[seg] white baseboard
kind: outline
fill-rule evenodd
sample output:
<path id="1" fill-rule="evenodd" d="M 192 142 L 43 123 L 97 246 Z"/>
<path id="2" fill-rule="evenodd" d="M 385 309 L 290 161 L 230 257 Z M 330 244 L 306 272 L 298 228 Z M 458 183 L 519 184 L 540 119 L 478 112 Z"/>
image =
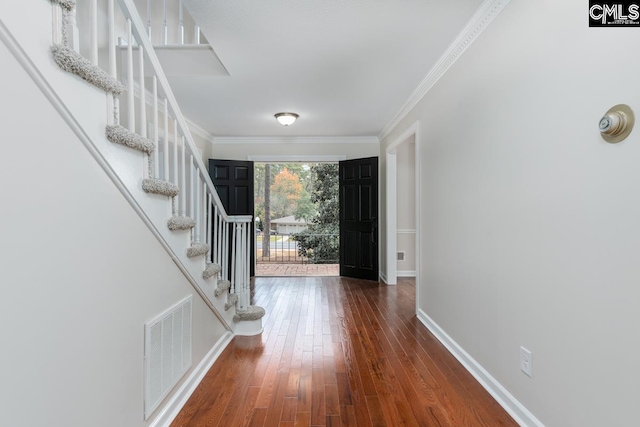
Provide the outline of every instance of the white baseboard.
<path id="1" fill-rule="evenodd" d="M 397 277 L 416 277 L 416 271 L 414 270 L 399 270 L 397 273 Z"/>
<path id="2" fill-rule="evenodd" d="M 214 363 L 233 338 L 234 334 L 228 331 L 214 344 L 211 349 L 176 392 L 154 420 L 148 427 L 169 427 L 178 414 Z"/>
<path id="3" fill-rule="evenodd" d="M 514 419 L 520 426 L 531 427 L 544 427 L 544 425 L 531 413 L 488 372 L 460 346 L 436 323 L 421 309 L 418 312 L 418 318 L 435 336 L 449 351 L 474 377 L 492 396 Z"/>
<path id="4" fill-rule="evenodd" d="M 381 280 L 386 284 L 388 284 L 388 282 L 386 274 L 384 272 L 380 272 L 379 275 Z"/>

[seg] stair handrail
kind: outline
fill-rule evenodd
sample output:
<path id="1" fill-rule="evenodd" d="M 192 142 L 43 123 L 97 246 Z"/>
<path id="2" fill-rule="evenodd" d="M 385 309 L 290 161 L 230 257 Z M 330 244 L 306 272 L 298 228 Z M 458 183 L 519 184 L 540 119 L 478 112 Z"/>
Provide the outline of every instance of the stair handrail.
<path id="1" fill-rule="evenodd" d="M 89 22 L 90 43 L 88 59 L 81 54 L 76 16 L 76 0 L 51 0 L 54 4 L 54 20 L 60 27 L 54 30 L 54 43 L 51 49 L 55 62 L 64 70 L 74 73 L 111 95 L 107 97 L 110 114 L 107 118 L 106 136 L 109 141 L 144 152 L 147 165 L 142 182 L 142 190 L 171 198 L 172 217 L 166 222 L 169 230 L 190 230 L 189 244 L 185 256 L 191 258 L 205 255 L 202 279 L 217 278 L 216 297 L 228 290 L 235 295 L 225 305 L 225 310 L 234 305 L 237 309 L 233 320 L 256 320 L 264 315 L 264 309 L 250 305 L 249 273 L 252 215 L 229 215 L 221 201 L 216 188 L 211 179 L 155 51 L 133 0 L 118 0 L 120 15 L 125 21 L 124 33 L 118 32 L 123 28 L 116 26 L 115 0 L 107 0 L 108 32 L 108 51 L 107 71 L 99 68 L 98 0 L 88 0 L 82 4 L 90 8 Z M 150 76 L 152 80 L 153 140 L 147 138 L 148 132 L 146 79 Z M 125 103 L 127 115 L 126 128 L 120 124 L 120 97 L 126 91 Z M 173 126 L 173 146 L 171 151 L 170 121 Z M 160 144 L 160 130 L 164 131 L 162 151 Z M 202 286 L 192 281 L 202 296 Z M 164 117 L 164 128 L 160 128 L 160 116 Z M 140 96 L 135 96 L 137 79 Z M 163 167 L 160 174 L 160 160 L 161 154 Z M 160 101 L 158 88 L 164 96 Z M 118 49 L 122 55 L 118 61 Z"/>
<path id="2" fill-rule="evenodd" d="M 249 309 L 250 303 L 249 276 L 250 258 L 251 224 L 253 219 L 252 215 L 229 215 L 221 201 L 214 185 L 200 156 L 188 126 L 155 51 L 152 43 L 146 32 L 143 21 L 133 0 L 118 0 L 121 10 L 125 17 L 130 20 L 132 34 L 146 53 L 149 62 L 160 87 L 165 95 L 166 108 L 170 109 L 173 118 L 186 142 L 186 146 L 196 165 L 196 170 L 206 188 L 203 203 L 207 203 L 206 193 L 211 195 L 215 211 L 219 213 L 223 221 L 229 224 L 230 229 L 224 241 L 231 244 L 232 251 L 227 255 L 231 258 L 223 258 L 220 266 L 223 278 L 230 280 L 230 291 L 238 295 L 237 307 L 242 311 Z M 199 239 L 197 232 L 195 239 Z M 213 225 L 209 221 L 208 226 Z M 209 254 L 213 258 L 211 250 Z"/>
<path id="3" fill-rule="evenodd" d="M 252 216 L 243 215 L 239 216 L 232 216 L 228 215 L 220 199 L 213 183 L 208 173 L 203 161 L 200 157 L 191 133 L 182 113 L 151 42 L 145 30 L 144 24 L 140 16 L 133 0 L 117 0 L 123 12 L 127 18 L 131 19 L 132 25 L 132 29 L 138 43 L 142 45 L 148 56 L 148 58 L 157 77 L 159 85 L 165 93 L 166 98 L 174 118 L 177 121 L 181 131 L 185 138 L 190 152 L 194 157 L 197 167 L 214 199 L 215 205 L 225 220 L 229 222 L 248 222 L 252 220 Z"/>
<path id="4" fill-rule="evenodd" d="M 61 32 L 55 31 L 52 53 L 59 66 L 67 71 L 73 72 L 112 95 L 107 98 L 113 114 L 107 119 L 106 137 L 112 142 L 129 146 L 145 153 L 148 167 L 141 185 L 144 191 L 170 197 L 172 202 L 172 216 L 166 224 L 170 230 L 190 230 L 190 245 L 187 249 L 186 257 L 205 256 L 206 267 L 202 275 L 204 280 L 214 277 L 221 279 L 220 285 L 226 283 L 226 288 L 237 294 L 237 306 L 242 312 L 249 309 L 249 284 L 251 228 L 253 216 L 249 215 L 229 215 L 225 208 L 211 179 L 162 67 L 133 0 L 118 0 L 118 6 L 125 23 L 124 33 L 117 34 L 115 0 L 107 0 L 108 32 L 108 72 L 99 68 L 98 0 L 83 2 L 90 10 L 90 34 L 89 61 L 80 52 L 79 35 L 76 18 L 76 0 L 51 0 L 59 5 L 53 12 L 63 9 Z M 153 141 L 147 138 L 147 110 L 145 81 L 150 70 L 152 79 Z M 126 90 L 127 127 L 120 125 L 120 97 Z M 160 150 L 160 114 L 164 117 L 163 151 Z M 171 151 L 169 120 L 173 125 L 174 144 Z M 159 88 L 162 92 L 164 112 L 159 112 Z M 118 62 L 122 66 L 120 76 L 126 87 L 118 80 Z M 139 85 L 139 100 L 136 106 L 136 78 Z M 160 175 L 160 157 L 162 152 L 163 169 Z M 118 49 L 123 54 L 122 61 L 118 61 Z M 219 285 L 217 292 L 225 287 Z M 137 77 L 133 73 L 137 67 Z M 116 36 L 124 35 L 124 39 Z"/>

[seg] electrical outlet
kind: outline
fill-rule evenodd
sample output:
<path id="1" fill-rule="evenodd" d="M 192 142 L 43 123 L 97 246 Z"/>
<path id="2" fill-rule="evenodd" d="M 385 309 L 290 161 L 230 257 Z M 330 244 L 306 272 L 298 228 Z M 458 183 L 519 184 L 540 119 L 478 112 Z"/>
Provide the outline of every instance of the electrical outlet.
<path id="1" fill-rule="evenodd" d="M 401 260 L 400 261 L 404 260 L 405 256 L 405 252 L 401 251 L 399 252 L 397 252 L 397 260 Z"/>
<path id="2" fill-rule="evenodd" d="M 530 377 L 532 377 L 532 352 L 525 348 L 521 346 L 520 349 L 520 370 Z"/>

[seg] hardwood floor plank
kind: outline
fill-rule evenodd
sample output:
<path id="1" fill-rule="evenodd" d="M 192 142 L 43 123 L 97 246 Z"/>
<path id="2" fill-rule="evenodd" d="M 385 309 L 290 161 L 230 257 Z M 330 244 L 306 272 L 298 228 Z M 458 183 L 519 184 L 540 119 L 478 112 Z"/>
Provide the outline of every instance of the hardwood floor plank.
<path id="1" fill-rule="evenodd" d="M 329 384 L 325 386 L 324 394 L 325 396 L 325 412 L 327 416 L 335 415 L 340 416 L 340 408 L 339 395 L 337 385 L 333 384 Z"/>
<path id="2" fill-rule="evenodd" d="M 352 406 L 351 391 L 349 381 L 346 373 L 336 373 L 336 385 L 338 392 L 338 398 L 340 405 L 345 406 Z"/>
<path id="3" fill-rule="evenodd" d="M 284 399 L 280 421 L 283 422 L 289 422 L 293 423 L 295 421 L 295 417 L 297 410 L 297 398 L 293 397 L 285 397 Z"/>
<path id="4" fill-rule="evenodd" d="M 252 412 L 252 414 L 250 420 L 248 424 L 249 427 L 260 427 L 264 426 L 264 421 L 266 417 L 267 409 L 268 408 L 255 408 Z"/>
<path id="5" fill-rule="evenodd" d="M 297 411 L 311 413 L 312 391 L 312 386 L 311 375 L 308 376 L 301 376 L 299 381 L 298 394 L 297 398 L 298 400 L 298 406 Z"/>
<path id="6" fill-rule="evenodd" d="M 415 287 L 410 280 L 401 279 L 397 286 L 388 286 L 374 282 L 338 277 L 306 278 L 259 278 L 252 281 L 252 300 L 266 308 L 267 314 L 263 321 L 264 333 L 257 337 L 235 337 L 219 357 L 173 422 L 171 427 L 226 426 L 302 427 L 321 426 L 373 427 L 378 426 L 472 427 L 517 426 L 510 417 L 427 329 L 415 317 Z"/>
<path id="7" fill-rule="evenodd" d="M 279 424 L 284 406 L 285 395 L 288 379 L 288 372 L 282 372 L 277 374 L 275 384 L 275 388 L 271 394 L 271 399 L 268 405 L 267 415 L 265 419 L 265 426 L 274 426 Z"/>
<path id="8" fill-rule="evenodd" d="M 327 416 L 325 425 L 328 427 L 341 427 L 342 425 L 341 417 L 338 415 L 335 415 L 331 416 Z"/>
<path id="9" fill-rule="evenodd" d="M 354 407 L 350 405 L 346 406 L 341 406 L 340 412 L 341 416 L 341 423 L 343 427 L 356 427 L 359 425 L 358 421 Z"/>
<path id="10" fill-rule="evenodd" d="M 387 426 L 380 402 L 378 396 L 370 395 L 371 396 L 366 396 L 367 404 L 369 410 L 369 414 L 371 421 L 372 427 L 383 427 Z"/>
<path id="11" fill-rule="evenodd" d="M 325 399 L 325 395 L 324 391 L 312 391 L 311 404 L 311 425 L 325 425 L 326 420 Z"/>
<path id="12" fill-rule="evenodd" d="M 311 425 L 310 422 L 310 413 L 308 412 L 297 412 L 295 421 L 294 426 L 297 427 L 308 427 Z"/>

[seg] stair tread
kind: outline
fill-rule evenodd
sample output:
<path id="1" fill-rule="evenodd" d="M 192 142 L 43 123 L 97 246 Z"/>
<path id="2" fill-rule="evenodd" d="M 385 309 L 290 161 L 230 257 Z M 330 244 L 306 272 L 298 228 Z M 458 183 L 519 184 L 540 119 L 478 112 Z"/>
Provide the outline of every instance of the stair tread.
<path id="1" fill-rule="evenodd" d="M 216 275 L 221 271 L 221 269 L 220 265 L 213 263 L 208 263 L 206 266 L 205 270 L 203 272 L 203 279 L 207 279 Z"/>
<path id="2" fill-rule="evenodd" d="M 238 298 L 237 294 L 229 294 L 227 297 L 227 301 L 225 304 L 225 311 L 227 311 L 231 308 L 237 303 L 238 299 Z"/>
<path id="3" fill-rule="evenodd" d="M 218 280 L 217 287 L 215 291 L 215 296 L 218 297 L 229 290 L 230 288 L 230 281 L 222 279 Z M 236 298 L 237 300 L 237 295 Z"/>
<path id="4" fill-rule="evenodd" d="M 265 308 L 258 306 L 251 305 L 253 306 L 248 306 L 246 310 L 238 310 L 233 318 L 234 322 L 247 321 L 253 321 L 261 319 L 265 314 Z"/>
<path id="5" fill-rule="evenodd" d="M 203 243 L 195 243 L 197 244 L 193 244 L 188 248 L 187 249 L 187 257 L 191 257 L 190 258 L 202 255 L 204 255 L 209 252 L 210 248 L 209 244 Z"/>
<path id="6" fill-rule="evenodd" d="M 187 230 L 193 228 L 195 225 L 195 220 L 190 217 L 174 216 L 169 219 L 167 225 L 170 230 Z"/>
<path id="7" fill-rule="evenodd" d="M 179 193 L 179 187 L 175 184 L 169 181 L 160 180 L 158 179 L 148 178 L 143 180 L 142 187 L 145 192 L 150 193 L 164 195 L 170 197 L 176 197 Z"/>
<path id="8" fill-rule="evenodd" d="M 75 74 L 94 86 L 112 94 L 121 95 L 124 91 L 124 86 L 116 79 L 111 76 L 99 67 L 94 65 L 87 59 L 67 46 L 59 45 L 52 45 L 51 50 L 54 60 L 62 70 Z"/>
<path id="9" fill-rule="evenodd" d="M 155 150 L 155 146 L 152 141 L 137 134 L 120 125 L 108 125 L 106 128 L 106 136 L 111 142 L 120 144 L 146 153 L 150 155 Z"/>

